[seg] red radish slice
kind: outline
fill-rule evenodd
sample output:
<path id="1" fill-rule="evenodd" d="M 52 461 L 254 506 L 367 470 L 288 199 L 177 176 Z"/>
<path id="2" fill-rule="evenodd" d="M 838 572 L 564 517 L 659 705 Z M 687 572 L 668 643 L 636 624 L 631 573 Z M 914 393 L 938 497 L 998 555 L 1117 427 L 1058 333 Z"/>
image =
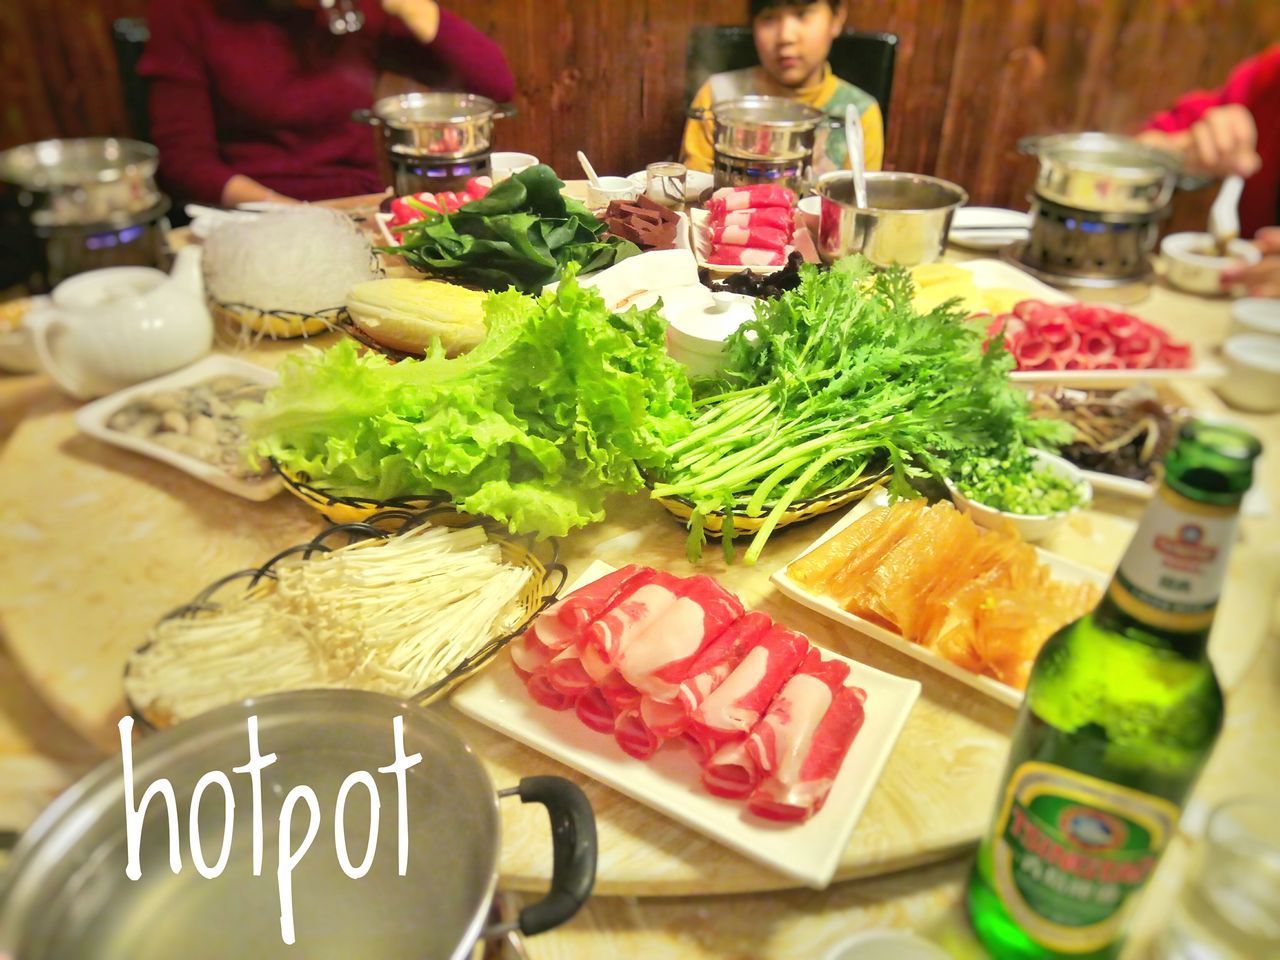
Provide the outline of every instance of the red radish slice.
<path id="1" fill-rule="evenodd" d="M 1048 359 L 1052 351 L 1050 344 L 1041 338 L 1035 337 L 1029 337 L 1019 344 L 1015 352 L 1021 369 L 1033 369 Z"/>
<path id="2" fill-rule="evenodd" d="M 1116 340 L 1124 340 L 1131 336 L 1139 330 L 1141 322 L 1138 318 L 1130 314 L 1115 312 L 1107 319 L 1107 329 Z"/>
<path id="3" fill-rule="evenodd" d="M 1110 359 L 1116 353 L 1116 345 L 1109 335 L 1100 330 L 1090 330 L 1082 335 L 1079 349 L 1082 354 L 1089 357 L 1093 363 L 1100 359 Z"/>

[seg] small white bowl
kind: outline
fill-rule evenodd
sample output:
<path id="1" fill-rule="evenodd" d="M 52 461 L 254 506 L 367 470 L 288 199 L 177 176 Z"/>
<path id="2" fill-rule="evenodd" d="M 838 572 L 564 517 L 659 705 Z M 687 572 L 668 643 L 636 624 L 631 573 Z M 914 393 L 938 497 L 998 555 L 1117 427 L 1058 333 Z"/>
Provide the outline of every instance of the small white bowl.
<path id="1" fill-rule="evenodd" d="M 1280 338 L 1257 334 L 1248 334 L 1229 338 L 1222 347 L 1227 369 L 1226 376 L 1214 386 L 1217 392 L 1233 406 L 1242 410 L 1261 413 L 1280 411 Z"/>
<path id="2" fill-rule="evenodd" d="M 820 221 L 821 203 L 821 197 L 815 195 L 805 197 L 799 200 L 797 206 L 801 216 L 801 222 L 810 232 L 816 243 Z"/>
<path id="3" fill-rule="evenodd" d="M 1062 526 L 1070 516 L 1088 507 L 1092 501 L 1092 487 L 1080 469 L 1062 458 L 1043 451 L 1036 450 L 1031 453 L 1044 465 L 1071 480 L 1084 490 L 1083 502 L 1070 510 L 1052 514 L 1021 514 L 1003 511 L 982 504 L 966 497 L 957 485 L 949 481 L 947 485 L 956 506 L 968 514 L 978 525 L 1001 530 L 1011 523 L 1025 542 L 1033 543 L 1044 540 Z"/>
<path id="4" fill-rule="evenodd" d="M 538 158 L 532 154 L 517 152 L 494 152 L 489 155 L 493 181 L 497 183 L 508 178 L 513 174 L 524 170 L 536 165 L 540 162 Z"/>
<path id="5" fill-rule="evenodd" d="M 823 960 L 948 960 L 948 953 L 934 943 L 907 932 L 895 930 L 871 930 L 860 933 L 837 944 L 823 956 Z"/>
<path id="6" fill-rule="evenodd" d="M 1230 256 L 1222 257 L 1202 252 L 1214 249 L 1214 240 L 1209 233 L 1187 232 L 1167 235 L 1160 245 L 1165 264 L 1165 275 L 1170 284 L 1185 291 L 1210 296 L 1226 294 L 1221 277 L 1223 271 L 1229 268 L 1257 263 L 1261 258 L 1260 250 L 1244 240 L 1235 240 L 1228 244 Z"/>
<path id="7" fill-rule="evenodd" d="M 588 206 L 594 209 L 604 207 L 614 200 L 636 200 L 645 189 L 626 177 L 612 176 L 602 176 L 595 182 L 588 182 L 587 192 L 588 198 Z"/>
<path id="8" fill-rule="evenodd" d="M 713 294 L 714 305 L 710 307 L 691 306 L 685 309 L 674 309 L 669 303 L 665 312 L 668 318 L 667 343 L 669 355 L 684 365 L 691 376 L 706 376 L 718 373 L 724 361 L 726 341 L 739 327 L 753 319 L 756 298 L 740 294 L 718 292 Z"/>
<path id="9" fill-rule="evenodd" d="M 1234 303 L 1231 310 L 1232 320 L 1228 336 L 1252 334 L 1280 337 L 1280 299 L 1266 298 L 1242 298 Z"/>

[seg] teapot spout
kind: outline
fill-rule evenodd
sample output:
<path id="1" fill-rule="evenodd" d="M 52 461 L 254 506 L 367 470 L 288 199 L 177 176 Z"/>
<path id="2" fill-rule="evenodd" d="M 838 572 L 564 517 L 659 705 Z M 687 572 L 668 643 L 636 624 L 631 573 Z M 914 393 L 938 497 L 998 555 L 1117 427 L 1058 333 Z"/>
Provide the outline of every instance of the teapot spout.
<path id="1" fill-rule="evenodd" d="M 179 250 L 170 272 L 171 282 L 174 286 L 194 296 L 203 298 L 202 251 L 198 245 L 190 244 Z"/>

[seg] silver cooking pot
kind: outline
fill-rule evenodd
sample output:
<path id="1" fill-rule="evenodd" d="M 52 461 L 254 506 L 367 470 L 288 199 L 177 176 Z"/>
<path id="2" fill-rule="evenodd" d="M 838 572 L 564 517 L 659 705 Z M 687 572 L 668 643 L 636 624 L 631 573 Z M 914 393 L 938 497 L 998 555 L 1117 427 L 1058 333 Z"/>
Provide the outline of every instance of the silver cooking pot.
<path id="1" fill-rule="evenodd" d="M 814 150 L 816 131 L 820 126 L 831 126 L 837 123 L 817 109 L 787 98 L 766 96 L 745 96 L 715 103 L 711 108 L 691 108 L 688 113 L 689 118 L 700 120 L 713 119 L 713 147 L 716 152 L 738 159 L 753 160 L 799 160 L 811 163 Z"/>
<path id="2" fill-rule="evenodd" d="M 167 202 L 154 181 L 159 155 L 155 146 L 135 140 L 110 138 L 78 139 L 55 139 L 26 144 L 0 152 L 0 180 L 14 184 L 24 193 L 19 202 L 28 209 L 32 224 L 38 228 L 72 227 L 119 228 L 130 226 L 137 218 Z"/>
<path id="3" fill-rule="evenodd" d="M 352 118 L 358 122 L 383 128 L 385 148 L 393 155 L 431 158 L 444 160 L 465 158 L 488 152 L 491 145 L 493 120 L 515 116 L 515 106 L 497 104 L 493 100 L 470 93 L 444 92 L 414 92 L 385 97 L 376 101 L 372 108 L 354 111 Z"/>
<path id="4" fill-rule="evenodd" d="M 861 253 L 876 265 L 885 266 L 896 264 L 909 267 L 938 260 L 943 253 L 954 212 L 968 200 L 967 192 L 954 183 L 933 177 L 903 172 L 867 172 L 866 177 L 867 207 L 861 207 L 856 204 L 852 174 L 848 171 L 837 171 L 822 175 L 815 190 L 820 198 L 818 251 L 824 262 L 829 263 L 854 253 Z"/>
<path id="5" fill-rule="evenodd" d="M 1182 164 L 1176 156 L 1128 137 L 1106 133 L 1088 132 L 1031 137 L 1019 141 L 1019 152 L 1037 157 L 1040 164 L 1034 190 L 1043 199 L 1090 212 L 1144 214 L 1158 212 L 1169 205 Z"/>
<path id="6" fill-rule="evenodd" d="M 157 795 L 146 808 L 139 848 L 140 880 L 126 879 L 125 789 L 120 758 L 105 762 L 57 799 L 25 834 L 13 854 L 0 894 L 0 956 L 23 960 L 223 960 L 230 957 L 389 960 L 462 960 L 483 939 L 547 930 L 569 919 L 587 898 L 594 881 L 597 839 L 591 807 L 579 787 L 559 777 L 526 777 L 517 787 L 496 793 L 477 757 L 437 714 L 378 693 L 328 690 L 281 694 L 220 708 L 142 740 L 132 751 L 135 808 L 151 783 L 167 777 L 176 796 L 182 870 L 172 873 L 165 799 Z M 550 893 L 507 924 L 490 923 L 500 852 L 498 798 L 510 796 L 545 805 L 550 815 L 554 866 Z M 282 936 L 282 900 L 277 871 L 289 851 L 279 853 L 286 796 L 302 784 L 314 790 L 319 814 L 312 844 L 289 874 L 295 944 L 286 945 Z M 230 820 L 229 852 L 222 875 L 208 880 L 195 870 L 190 829 L 193 790 L 206 772 L 218 770 L 229 778 L 235 807 L 229 817 L 223 788 L 205 781 L 196 817 L 206 870 L 216 866 Z M 261 773 L 262 875 L 252 876 L 254 792 L 250 775 L 231 771 L 249 760 L 248 719 L 256 715 L 260 756 L 277 755 Z M 366 875 L 354 880 L 339 867 L 335 804 L 350 773 L 368 770 L 380 798 L 377 832 L 371 833 L 371 790 L 357 783 L 348 791 L 342 819 L 349 866 L 371 864 Z M 421 753 L 421 762 L 406 771 L 402 799 L 395 774 L 377 771 L 395 761 L 393 719 L 402 715 L 404 756 Z M 296 803 L 284 842 L 294 851 L 303 849 L 310 822 L 307 802 Z M 399 818 L 407 825 L 407 873 L 399 875 Z"/>

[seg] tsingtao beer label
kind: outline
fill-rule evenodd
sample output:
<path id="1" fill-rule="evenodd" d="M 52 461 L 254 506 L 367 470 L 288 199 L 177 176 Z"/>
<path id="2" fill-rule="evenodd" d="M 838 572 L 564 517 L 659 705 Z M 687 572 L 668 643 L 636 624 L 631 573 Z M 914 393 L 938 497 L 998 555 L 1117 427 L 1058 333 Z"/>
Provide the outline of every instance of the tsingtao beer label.
<path id="1" fill-rule="evenodd" d="M 1121 937 L 1136 894 L 1148 880 L 1176 824 L 1179 810 L 1171 802 L 1050 764 L 1028 761 L 1017 768 L 1009 781 L 996 825 L 993 858 L 995 888 L 1011 915 L 1027 934 L 1048 949 L 1065 952 L 1087 952 L 1104 948 Z"/>
<path id="2" fill-rule="evenodd" d="M 1112 598 L 1127 612 L 1156 628 L 1197 631 L 1211 622 L 1225 576 L 1230 548 L 1234 541 L 1238 517 L 1237 507 L 1205 504 L 1184 497 L 1164 486 L 1144 515 L 1130 547 L 1121 563 L 1111 590 Z"/>

